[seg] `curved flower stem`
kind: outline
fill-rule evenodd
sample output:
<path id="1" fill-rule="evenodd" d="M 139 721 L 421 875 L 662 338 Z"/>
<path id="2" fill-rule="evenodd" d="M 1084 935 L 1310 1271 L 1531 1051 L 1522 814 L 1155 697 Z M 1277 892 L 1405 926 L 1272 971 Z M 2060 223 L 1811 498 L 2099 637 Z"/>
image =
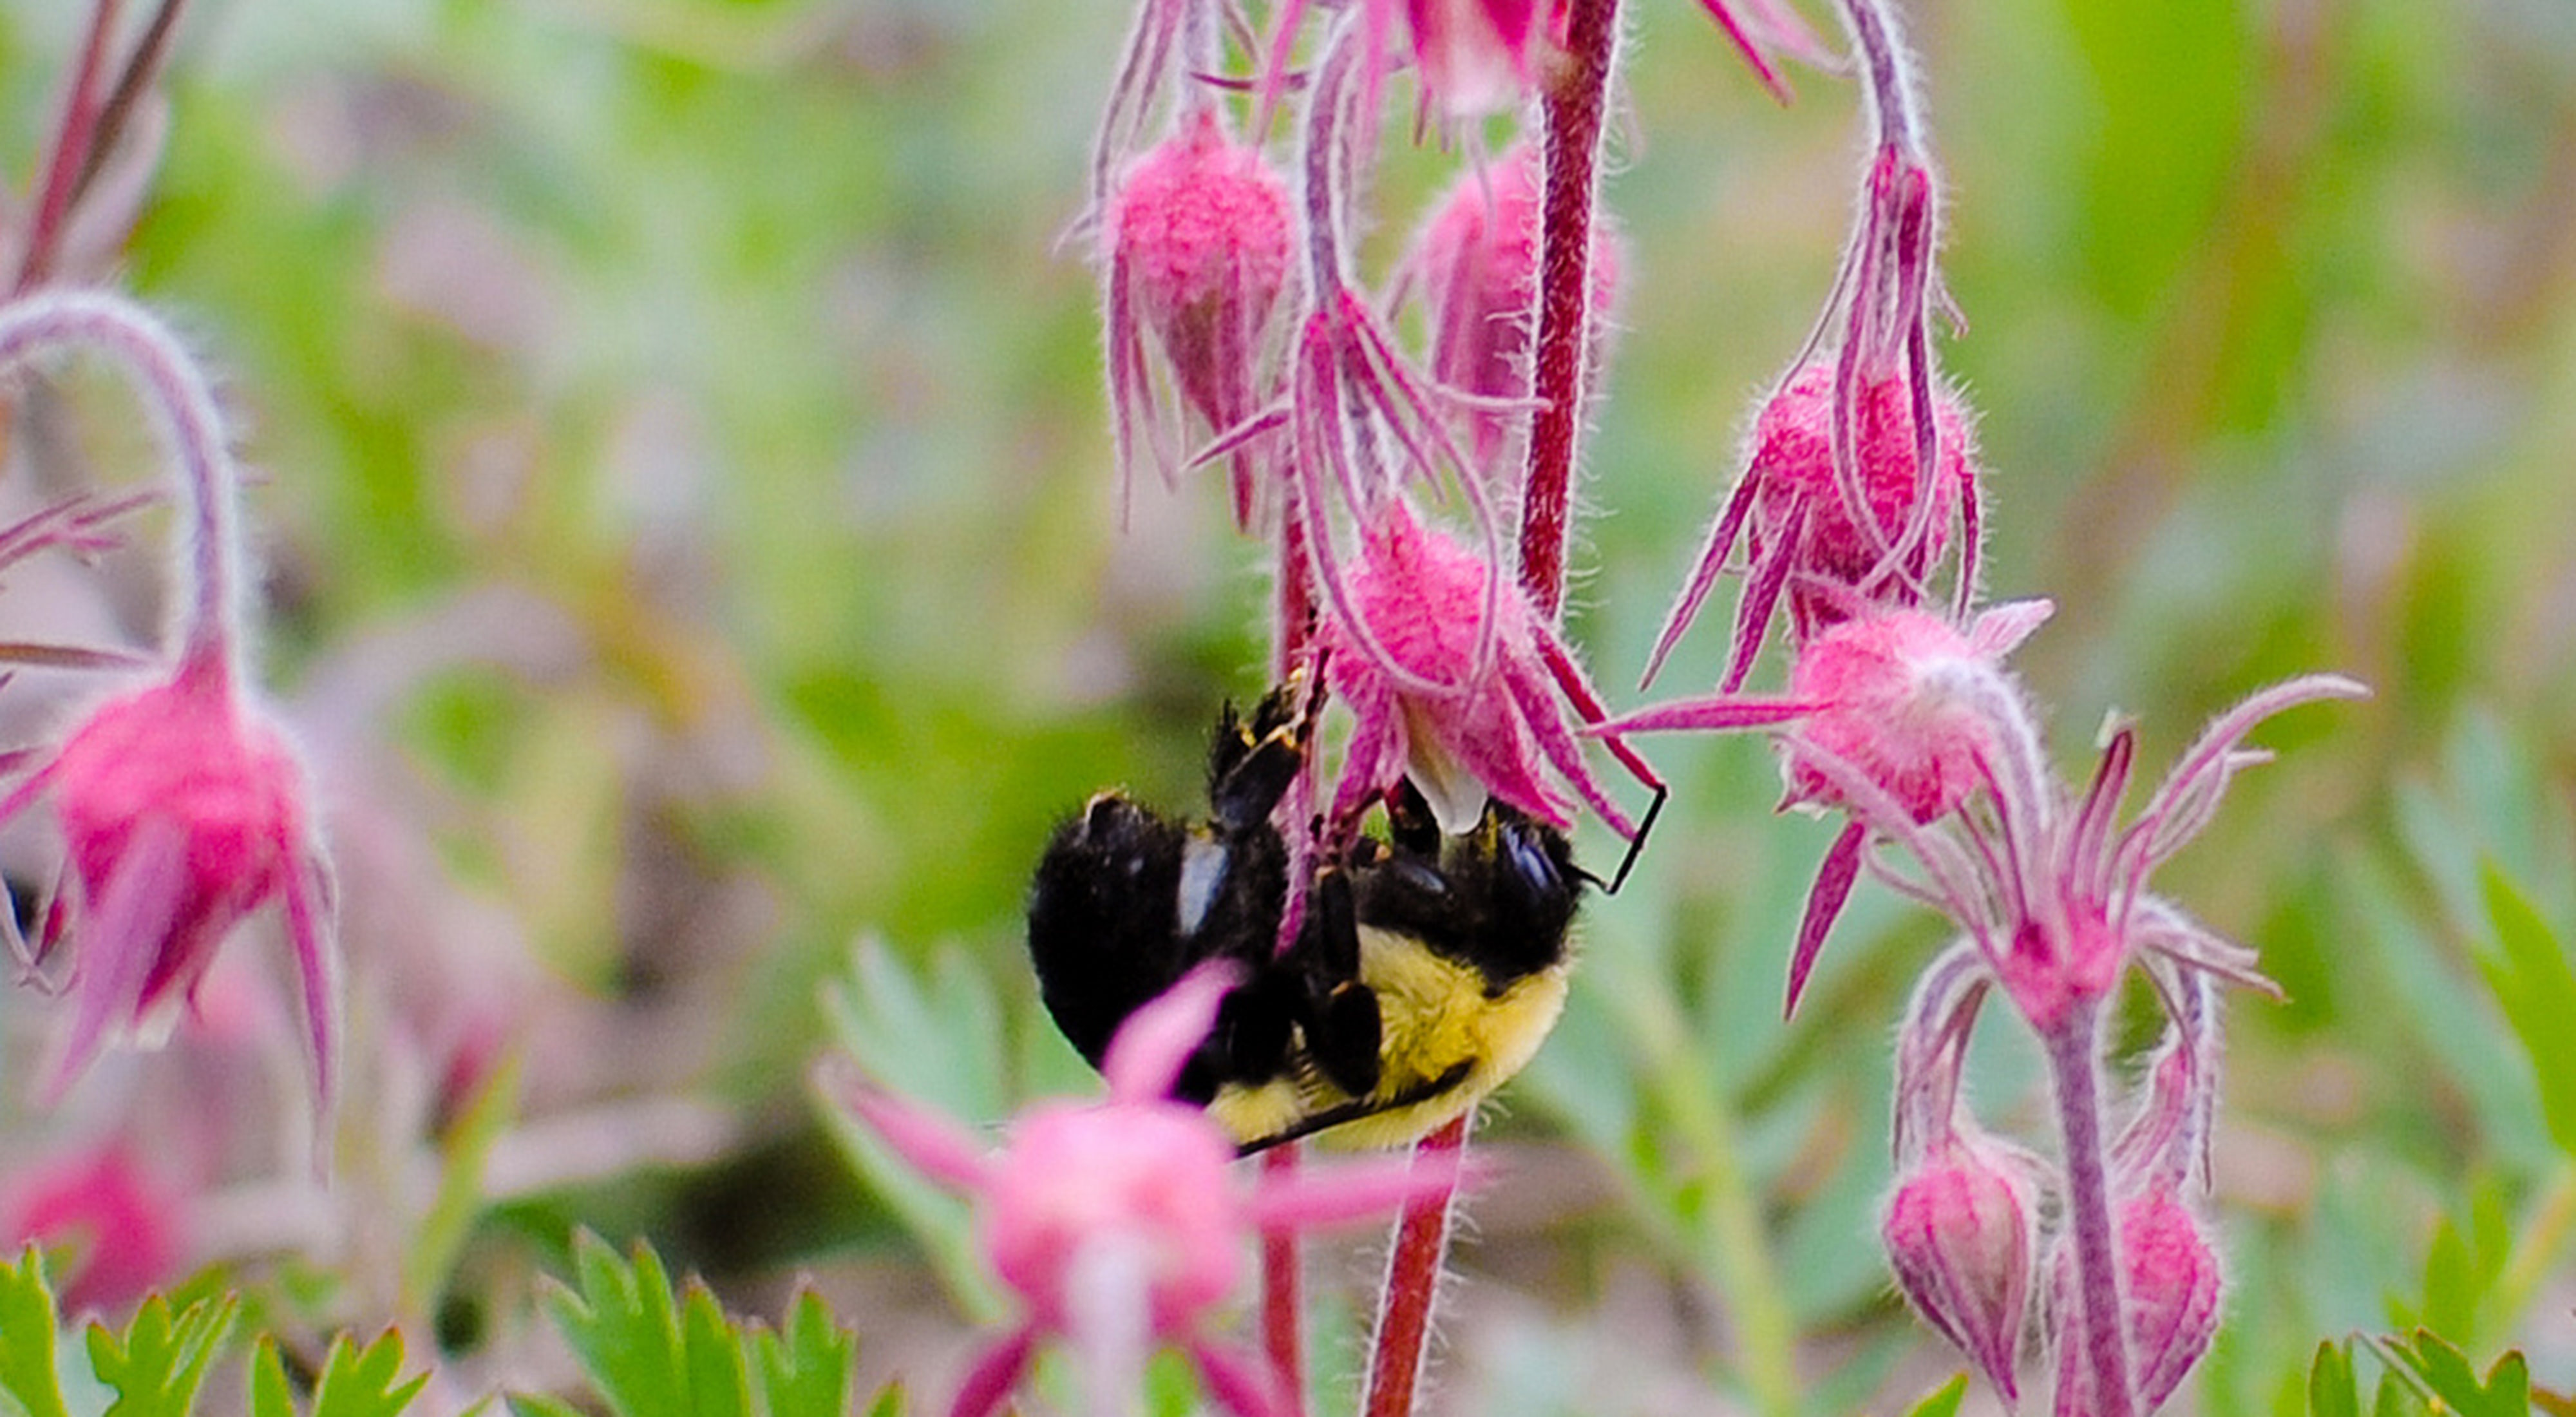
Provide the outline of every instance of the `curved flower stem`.
<path id="1" fill-rule="evenodd" d="M 1408 1417 L 1412 1413 L 1447 1244 L 1453 1190 L 1408 1203 L 1401 1215 L 1389 1261 L 1367 1384 L 1366 1417 Z M 1417 1158 L 1463 1149 L 1473 1112 L 1437 1129 L 1417 1143 Z"/>
<path id="2" fill-rule="evenodd" d="M 1537 405 L 1532 422 L 1520 541 L 1520 577 L 1538 613 L 1551 623 L 1562 610 L 1572 483 L 1583 416 L 1583 397 L 1595 311 L 1590 309 L 1599 159 L 1616 36 L 1617 0 L 1571 0 L 1565 69 L 1544 99 L 1545 172 L 1532 392 Z"/>
<path id="3" fill-rule="evenodd" d="M 2093 1417 L 2133 1417 L 2138 1411 L 2127 1350 L 2114 1215 L 2112 1211 L 2098 1059 L 2098 1038 L 2103 1005 L 2097 997 L 2074 1001 L 2042 1030 L 2042 1041 L 2057 1106 L 2066 1194 L 2066 1225 L 2077 1271 L 2073 1330 L 2064 1341 L 2076 1342 L 2093 1384 Z"/>
<path id="4" fill-rule="evenodd" d="M 212 676 L 210 686 L 227 686 L 236 678 L 242 553 L 238 525 L 238 477 L 225 438 L 219 410 L 208 383 L 177 337 L 151 313 L 126 299 L 102 291 L 53 290 L 0 304 L 0 372 L 68 347 L 87 346 L 114 356 L 137 382 L 174 463 L 189 538 L 172 595 L 182 670 Z"/>

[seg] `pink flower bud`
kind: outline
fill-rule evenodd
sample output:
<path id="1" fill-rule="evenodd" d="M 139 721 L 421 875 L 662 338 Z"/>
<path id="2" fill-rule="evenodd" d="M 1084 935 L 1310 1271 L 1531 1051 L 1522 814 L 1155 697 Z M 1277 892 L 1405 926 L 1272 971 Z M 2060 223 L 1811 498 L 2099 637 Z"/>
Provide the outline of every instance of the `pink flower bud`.
<path id="1" fill-rule="evenodd" d="M 1287 285 L 1293 217 L 1287 188 L 1254 147 L 1233 141 L 1215 110 L 1204 108 L 1186 120 L 1181 131 L 1137 158 L 1108 202 L 1103 228 L 1108 250 L 1110 372 L 1122 447 L 1133 445 L 1138 421 L 1158 446 L 1169 441 L 1153 423 L 1157 409 L 1143 366 L 1138 326 L 1151 332 L 1164 354 L 1180 397 L 1216 433 L 1227 431 L 1250 416 L 1261 401 L 1259 367 L 1265 332 Z M 1250 488 L 1238 479 L 1238 496 L 1248 497 Z"/>
<path id="2" fill-rule="evenodd" d="M 2171 1188 L 2159 1188 L 2122 1206 L 2119 1232 L 2127 1289 L 2131 1361 L 2140 1398 L 2149 1411 L 2162 1404 L 2210 1346 L 2218 1322 L 2221 1279 L 2219 1259 L 2192 1211 Z"/>
<path id="3" fill-rule="evenodd" d="M 1922 567 L 1937 561 L 1947 543 L 1962 493 L 1974 476 L 1969 433 L 1961 405 L 1948 391 L 1935 390 L 1932 413 L 1938 439 L 1937 476 L 1930 479 L 1928 508 L 1916 505 L 1925 492 L 1917 472 L 1917 432 L 1908 380 L 1894 373 L 1861 379 L 1853 417 L 1857 478 L 1876 532 L 1857 519 L 1836 473 L 1832 449 L 1835 362 L 1821 358 L 1800 368 L 1759 414 L 1749 477 L 1757 491 L 1749 534 L 1752 560 L 1758 567 L 1788 544 L 1790 605 L 1802 635 L 1844 619 L 1853 599 L 1912 607 L 1920 598 L 1915 582 L 1903 576 L 1870 579 L 1918 516 L 1924 529 L 1918 552 Z M 1801 583 L 1809 578 L 1849 590 L 1838 596 Z"/>
<path id="4" fill-rule="evenodd" d="M 1442 386 L 1500 404 L 1528 399 L 1543 188 L 1540 154 L 1525 142 L 1462 175 L 1436 207 L 1416 239 L 1406 264 L 1408 279 L 1420 283 L 1431 317 L 1430 373 Z M 1600 238 L 1596 224 L 1591 263 L 1589 348 L 1597 365 L 1600 349 L 1598 336 L 1618 285 L 1618 243 Z M 1472 409 L 1473 457 L 1490 475 L 1499 464 L 1518 412 L 1496 405 Z"/>
<path id="5" fill-rule="evenodd" d="M 2161 1185 L 2121 1203 L 2117 1211 L 2128 1359 L 2141 1412 L 2153 1412 L 2172 1395 L 2210 1345 L 2217 1328 L 2222 1281 L 2219 1259 L 2192 1209 L 2172 1187 Z M 2093 1375 L 2075 1325 L 2064 1321 L 2058 1340 L 2058 1389 L 2053 1409 L 2061 1417 L 2085 1417 L 2096 1409 Z M 2076 1288 L 2072 1254 L 2061 1255 L 2058 1278 L 2059 1302 L 2071 1311 Z"/>
<path id="6" fill-rule="evenodd" d="M 2027 1310 L 2033 1262 L 2031 1210 L 2025 1181 L 2009 1163 L 1968 1141 L 1938 1151 L 1901 1184 L 1890 1203 L 1881 1232 L 1900 1288 L 1925 1320 L 1974 1362 L 2009 1402 L 2017 1396 L 2014 1368 Z"/>
<path id="7" fill-rule="evenodd" d="M 1875 617 L 1843 621 L 1805 645 L 1791 670 L 1791 699 L 1826 705 L 1806 719 L 1798 738 L 1841 759 L 1890 796 L 1917 822 L 1928 822 L 1955 809 L 1982 779 L 1981 760 L 1991 761 L 1993 730 L 1981 703 L 1956 691 L 1968 676 L 1996 676 L 2000 669 L 1946 621 L 1918 611 L 1898 611 Z M 1795 800 L 1837 804 L 1842 798 L 1819 770 L 1792 747 L 1787 769 Z"/>
<path id="8" fill-rule="evenodd" d="M 93 1309 L 120 1309 L 178 1275 L 185 1249 L 181 1198 L 142 1166 L 127 1147 L 113 1143 L 99 1149 L 53 1158 L 10 1179 L 0 1197 L 0 1244 L 15 1248 L 32 1240 L 77 1246 L 80 1267 L 62 1293 L 62 1311 L 69 1316 Z"/>

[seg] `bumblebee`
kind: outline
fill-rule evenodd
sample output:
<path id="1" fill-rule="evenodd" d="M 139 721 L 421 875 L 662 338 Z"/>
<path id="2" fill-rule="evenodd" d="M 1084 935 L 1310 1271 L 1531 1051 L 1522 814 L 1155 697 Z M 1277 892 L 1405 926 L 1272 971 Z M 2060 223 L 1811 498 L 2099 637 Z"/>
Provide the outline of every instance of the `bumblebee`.
<path id="1" fill-rule="evenodd" d="M 1534 1054 L 1563 1009 L 1569 969 L 1568 931 L 1589 876 L 1575 866 L 1564 834 L 1510 807 L 1490 802 L 1471 832 L 1444 838 L 1419 804 L 1391 811 L 1388 841 L 1366 838 L 1316 871 L 1296 939 L 1278 951 L 1290 851 L 1270 817 L 1305 761 L 1314 717 L 1292 683 L 1273 692 L 1245 722 L 1230 704 L 1221 713 L 1208 758 L 1209 818 L 1184 822 L 1105 791 L 1055 831 L 1034 877 L 1028 912 L 1028 943 L 1045 1005 L 1068 1040 L 1096 1068 L 1120 1022 L 1205 960 L 1233 960 L 1244 978 L 1222 1001 L 1214 1027 L 1180 1072 L 1174 1095 L 1207 1106 L 1247 1154 L 1315 1133 L 1352 1146 L 1399 1146 L 1462 1114 L 1516 1073 Z"/>

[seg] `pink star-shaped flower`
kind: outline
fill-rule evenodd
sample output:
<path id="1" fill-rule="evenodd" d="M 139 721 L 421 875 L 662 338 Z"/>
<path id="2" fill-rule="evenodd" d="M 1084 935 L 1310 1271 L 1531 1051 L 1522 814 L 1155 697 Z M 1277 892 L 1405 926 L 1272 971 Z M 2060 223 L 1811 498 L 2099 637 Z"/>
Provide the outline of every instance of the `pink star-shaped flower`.
<path id="1" fill-rule="evenodd" d="M 1387 1157 L 1261 1176 L 1247 1185 L 1228 1134 L 1201 1109 L 1168 1098 L 1184 1060 L 1206 1035 L 1234 972 L 1212 965 L 1190 975 L 1123 1025 L 1102 1060 L 1109 1096 L 1099 1103 L 1051 1102 L 1032 1107 L 1011 1125 L 1001 1151 L 991 1152 L 952 1123 L 859 1081 L 833 1085 L 843 1102 L 919 1170 L 974 1198 L 981 1249 L 993 1272 L 1020 1300 L 1024 1318 L 975 1359 L 950 1410 L 952 1417 L 983 1417 L 998 1410 L 1026 1373 L 1042 1340 L 1071 1345 L 1094 1391 L 1133 1394 L 1152 1348 L 1177 1347 L 1193 1362 L 1212 1398 L 1239 1417 L 1273 1417 L 1282 1407 L 1262 1362 L 1211 1336 L 1215 1312 L 1243 1278 L 1246 1246 L 1260 1236 L 1384 1215 L 1412 1199 L 1446 1193 L 1460 1178 L 1456 1165 Z"/>

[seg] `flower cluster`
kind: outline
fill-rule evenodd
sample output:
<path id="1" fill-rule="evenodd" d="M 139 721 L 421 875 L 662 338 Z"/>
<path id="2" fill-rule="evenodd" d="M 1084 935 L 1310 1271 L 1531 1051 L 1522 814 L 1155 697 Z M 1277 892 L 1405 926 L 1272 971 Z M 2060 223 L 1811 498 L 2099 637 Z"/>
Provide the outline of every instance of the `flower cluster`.
<path id="1" fill-rule="evenodd" d="M 2252 954 L 2149 890 L 2152 874 L 2209 823 L 2233 774 L 2265 757 L 2246 740 L 2270 716 L 2303 703 L 2363 694 L 2351 679 L 2315 674 L 2264 689 L 2212 722 L 2132 819 L 2121 817 L 2136 768 L 2135 730 L 2115 723 L 2082 791 L 2057 778 L 2032 704 L 2004 660 L 2051 612 L 2045 600 L 1974 606 L 1981 475 L 1964 401 L 1937 374 L 1931 316 L 1946 305 L 1937 268 L 1937 186 L 1891 12 L 1862 0 L 1842 6 L 1868 87 L 1875 140 L 1862 177 L 1860 217 L 1818 336 L 1759 411 L 1748 460 L 1652 652 L 1650 682 L 1743 542 L 1748 551 L 1726 665 L 1712 694 L 1655 705 L 1595 726 L 1602 735 L 1777 725 L 1788 805 L 1845 818 L 1813 884 L 1789 964 L 1791 1010 L 1857 879 L 1866 871 L 1950 917 L 1963 938 L 1924 973 L 1897 1045 L 1896 1181 L 1882 1235 L 1899 1286 L 1925 1320 L 2015 1400 L 2026 1347 L 2048 1354 L 2060 1417 L 2131 1417 L 2162 1405 L 2206 1349 L 2215 1329 L 2220 1270 L 2204 1217 L 2209 1129 L 2217 1100 L 2217 982 L 2268 989 Z M 2049 1065 L 2059 1141 L 2050 1159 L 1981 1128 L 1960 1094 L 1966 1042 L 1988 994 L 1997 992 L 2039 1039 Z M 2167 1038 L 2115 1136 L 2116 1088 L 2102 1053 L 2103 1015 L 2132 969 L 2143 970 L 2166 1009 Z M 1784 602 L 1788 692 L 1763 696 L 1743 687 Z M 1934 569 L 1956 552 L 1951 593 L 1934 595 Z"/>

